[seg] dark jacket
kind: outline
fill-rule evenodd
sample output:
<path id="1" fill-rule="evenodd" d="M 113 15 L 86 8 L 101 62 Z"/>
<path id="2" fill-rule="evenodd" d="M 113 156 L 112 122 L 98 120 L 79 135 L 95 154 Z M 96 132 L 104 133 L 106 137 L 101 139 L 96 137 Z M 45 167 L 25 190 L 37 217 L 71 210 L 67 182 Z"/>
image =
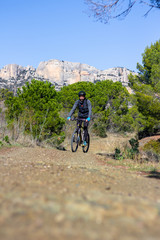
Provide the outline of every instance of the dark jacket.
<path id="1" fill-rule="evenodd" d="M 77 100 L 74 105 L 72 109 L 69 114 L 69 117 L 71 117 L 75 111 L 78 106 L 79 111 L 78 116 L 80 118 L 85 118 L 85 119 L 89 117 L 90 118 L 91 118 L 92 108 L 90 100 L 86 99 L 82 100 L 84 101 Z"/>

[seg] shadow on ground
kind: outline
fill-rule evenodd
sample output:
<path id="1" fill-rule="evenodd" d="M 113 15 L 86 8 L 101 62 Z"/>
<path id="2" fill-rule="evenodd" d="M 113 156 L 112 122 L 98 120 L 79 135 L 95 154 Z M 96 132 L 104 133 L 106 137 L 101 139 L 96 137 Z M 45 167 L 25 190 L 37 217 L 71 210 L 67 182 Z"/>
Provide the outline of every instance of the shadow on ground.
<path id="1" fill-rule="evenodd" d="M 160 179 L 160 172 L 156 171 L 150 171 L 148 176 L 146 177 L 151 178 L 153 178 Z"/>

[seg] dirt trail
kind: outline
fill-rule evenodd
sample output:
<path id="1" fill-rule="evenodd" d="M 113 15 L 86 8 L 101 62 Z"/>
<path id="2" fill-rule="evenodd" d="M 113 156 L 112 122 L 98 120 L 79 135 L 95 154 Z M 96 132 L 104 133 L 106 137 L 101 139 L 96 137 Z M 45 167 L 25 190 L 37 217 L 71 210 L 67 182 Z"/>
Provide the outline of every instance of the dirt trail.
<path id="1" fill-rule="evenodd" d="M 53 149 L 47 149 L 38 147 L 34 148 L 13 147 L 13 148 L 0 150 L 0 240 L 51 240 L 49 239 L 59 240 L 63 239 L 68 240 L 90 239 L 97 240 L 135 240 L 139 239 L 149 240 L 160 239 L 160 180 L 136 173 L 133 173 L 127 170 L 113 167 L 106 164 L 104 157 L 96 156 L 91 149 L 90 153 L 84 154 L 80 148 L 76 154 L 69 151 L 61 151 Z"/>

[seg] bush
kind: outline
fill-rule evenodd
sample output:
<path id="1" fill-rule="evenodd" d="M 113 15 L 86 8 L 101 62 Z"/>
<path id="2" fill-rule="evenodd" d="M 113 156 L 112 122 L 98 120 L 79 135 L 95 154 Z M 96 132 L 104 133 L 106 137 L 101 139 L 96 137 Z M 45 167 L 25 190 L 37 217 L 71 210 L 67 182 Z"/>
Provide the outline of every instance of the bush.
<path id="1" fill-rule="evenodd" d="M 129 141 L 130 144 L 132 148 L 134 154 L 135 152 L 135 154 L 139 153 L 138 146 L 139 148 L 139 143 L 137 139 L 131 138 Z"/>
<path id="2" fill-rule="evenodd" d="M 123 160 L 124 157 L 122 153 L 121 155 L 121 151 L 118 147 L 117 149 L 116 147 L 114 156 L 116 160 Z"/>
<path id="3" fill-rule="evenodd" d="M 6 143 L 10 144 L 10 141 L 8 135 L 6 135 L 3 139 Z"/>
<path id="4" fill-rule="evenodd" d="M 143 150 L 146 156 L 148 161 L 156 161 L 156 162 L 160 161 L 160 139 L 156 140 L 152 140 L 145 144 L 143 148 Z"/>
<path id="5" fill-rule="evenodd" d="M 0 142 L 0 147 L 2 147 L 3 146 L 3 142 L 1 140 Z"/>
<path id="6" fill-rule="evenodd" d="M 93 126 L 94 131 L 96 134 L 98 136 L 102 138 L 106 138 L 107 136 L 106 131 L 106 127 L 105 123 L 96 121 Z"/>
<path id="7" fill-rule="evenodd" d="M 159 138 L 156 142 L 156 140 L 152 140 L 145 144 L 143 148 L 143 150 L 148 151 L 148 150 L 160 155 L 160 140 Z"/>
<path id="8" fill-rule="evenodd" d="M 58 94 L 53 86 L 48 82 L 44 82 L 35 80 L 31 80 L 31 84 L 27 83 L 22 88 L 22 90 L 18 89 L 17 96 L 6 99 L 5 103 L 8 109 L 6 114 L 8 125 L 12 127 L 14 133 L 16 128 L 23 129 L 23 134 L 30 134 L 37 143 L 50 138 L 54 138 L 60 136 L 63 132 L 63 127 L 65 120 L 61 118 L 59 113 L 62 107 L 62 106 L 59 102 L 58 98 Z M 57 140 L 54 142 L 58 142 L 62 140 Z"/>
<path id="9" fill-rule="evenodd" d="M 139 153 L 138 146 L 139 148 L 139 143 L 137 139 L 131 138 L 129 141 L 129 142 L 131 146 L 131 148 L 130 148 L 127 146 L 124 151 L 124 152 L 121 153 L 120 149 L 116 148 L 115 151 L 115 159 L 120 160 L 124 159 L 125 158 L 131 159 L 135 159 L 135 158 Z"/>

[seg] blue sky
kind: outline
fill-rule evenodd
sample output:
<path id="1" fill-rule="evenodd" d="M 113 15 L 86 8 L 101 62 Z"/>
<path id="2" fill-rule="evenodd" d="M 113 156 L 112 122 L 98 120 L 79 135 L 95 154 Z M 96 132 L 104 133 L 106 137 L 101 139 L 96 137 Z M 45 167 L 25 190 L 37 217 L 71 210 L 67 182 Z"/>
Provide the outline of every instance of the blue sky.
<path id="1" fill-rule="evenodd" d="M 147 17 L 143 17 L 147 9 L 138 4 L 124 20 L 114 20 L 107 24 L 96 22 L 93 18 L 89 18 L 85 11 L 87 11 L 87 7 L 82 0 L 29 0 L 25 1 L 19 0 L 0 0 L 0 68 L 8 64 L 15 63 L 24 66 L 30 65 L 37 67 L 40 62 L 52 59 L 56 59 L 68 61 L 86 63 L 102 70 L 113 67 L 121 66 L 136 71 L 136 66 L 137 62 L 141 62 L 142 58 L 141 54 L 143 53 L 146 46 L 160 39 L 160 10 L 152 10 Z"/>

